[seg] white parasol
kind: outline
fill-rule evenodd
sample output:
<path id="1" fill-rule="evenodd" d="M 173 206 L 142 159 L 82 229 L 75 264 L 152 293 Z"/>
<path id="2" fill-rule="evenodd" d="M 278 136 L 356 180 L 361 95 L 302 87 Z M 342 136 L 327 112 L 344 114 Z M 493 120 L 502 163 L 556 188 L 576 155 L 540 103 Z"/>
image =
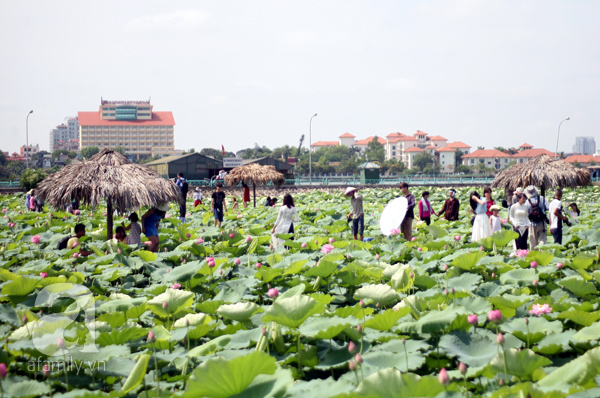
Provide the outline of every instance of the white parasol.
<path id="1" fill-rule="evenodd" d="M 407 211 L 408 203 L 406 197 L 400 197 L 390 201 L 381 214 L 380 221 L 380 229 L 383 235 L 390 236 L 393 229 L 399 229 Z"/>

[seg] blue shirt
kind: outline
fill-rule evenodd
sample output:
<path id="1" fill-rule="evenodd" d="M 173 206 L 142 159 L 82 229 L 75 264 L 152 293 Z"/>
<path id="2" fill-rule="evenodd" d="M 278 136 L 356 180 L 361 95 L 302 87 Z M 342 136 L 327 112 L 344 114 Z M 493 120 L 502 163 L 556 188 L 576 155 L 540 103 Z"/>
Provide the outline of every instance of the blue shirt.
<path id="1" fill-rule="evenodd" d="M 145 234 L 147 237 L 154 236 L 158 236 L 158 229 L 157 225 L 158 223 L 163 217 L 157 213 L 156 209 L 152 214 L 145 218 L 144 221 Z"/>

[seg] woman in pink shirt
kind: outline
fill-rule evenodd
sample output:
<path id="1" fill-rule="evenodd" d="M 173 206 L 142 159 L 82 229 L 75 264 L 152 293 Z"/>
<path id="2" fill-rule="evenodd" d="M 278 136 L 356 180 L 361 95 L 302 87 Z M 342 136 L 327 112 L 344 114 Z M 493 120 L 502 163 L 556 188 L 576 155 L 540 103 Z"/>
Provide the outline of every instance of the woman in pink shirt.
<path id="1" fill-rule="evenodd" d="M 419 218 L 423 221 L 428 225 L 430 225 L 431 214 L 433 214 L 433 211 L 431 206 L 428 200 L 429 192 L 425 190 L 422 194 L 422 198 L 419 202 L 418 205 L 419 214 Z"/>

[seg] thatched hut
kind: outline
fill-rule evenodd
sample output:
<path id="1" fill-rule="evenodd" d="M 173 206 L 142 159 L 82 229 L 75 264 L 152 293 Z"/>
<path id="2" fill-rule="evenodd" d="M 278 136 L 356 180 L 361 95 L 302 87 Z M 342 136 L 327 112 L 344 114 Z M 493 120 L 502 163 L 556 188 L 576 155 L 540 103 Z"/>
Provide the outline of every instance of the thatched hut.
<path id="1" fill-rule="evenodd" d="M 523 163 L 518 163 L 509 168 L 498 173 L 492 184 L 492 188 L 507 188 L 512 191 L 519 187 L 525 187 L 531 185 L 540 187 L 542 196 L 545 194 L 545 190 L 557 187 L 563 188 L 568 187 L 573 188 L 579 186 L 585 186 L 590 184 L 591 180 L 589 171 L 586 169 L 579 169 L 564 161 L 554 159 L 547 155 L 543 154 Z"/>
<path id="2" fill-rule="evenodd" d="M 254 163 L 234 168 L 225 178 L 225 182 L 230 185 L 234 185 L 239 184 L 242 180 L 246 183 L 252 182 L 253 187 L 254 207 L 256 207 L 256 185 L 265 185 L 271 182 L 280 187 L 285 181 L 284 175 L 276 171 L 275 166 L 267 165 L 265 166 Z"/>
<path id="3" fill-rule="evenodd" d="M 113 210 L 124 212 L 144 206 L 152 206 L 156 204 L 182 200 L 179 190 L 172 181 L 164 179 L 155 171 L 143 165 L 132 163 L 123 155 L 108 148 L 91 157 L 89 160 L 66 166 L 56 173 L 50 175 L 39 184 L 36 189 L 36 195 L 41 197 L 51 206 L 61 209 L 75 200 L 82 201 L 95 208 L 103 199 L 107 206 L 107 239 L 111 239 L 113 235 Z"/>

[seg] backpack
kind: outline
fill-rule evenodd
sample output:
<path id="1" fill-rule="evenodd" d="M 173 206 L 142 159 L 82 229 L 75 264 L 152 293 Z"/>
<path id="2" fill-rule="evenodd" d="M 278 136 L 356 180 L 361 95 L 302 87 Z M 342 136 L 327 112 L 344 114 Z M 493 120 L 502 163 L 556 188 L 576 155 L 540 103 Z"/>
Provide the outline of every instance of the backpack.
<path id="1" fill-rule="evenodd" d="M 60 240 L 57 246 L 57 250 L 67 249 L 67 244 L 69 240 L 72 237 L 69 235 Z"/>
<path id="2" fill-rule="evenodd" d="M 539 196 L 536 205 L 532 204 L 531 200 L 529 198 L 528 200 L 530 207 L 528 215 L 529 220 L 534 223 L 539 223 L 545 221 L 546 217 L 542 210 L 540 206 L 541 200 Z"/>
<path id="3" fill-rule="evenodd" d="M 181 186 L 181 192 L 184 197 L 187 195 L 189 187 L 187 180 L 183 182 Z"/>

